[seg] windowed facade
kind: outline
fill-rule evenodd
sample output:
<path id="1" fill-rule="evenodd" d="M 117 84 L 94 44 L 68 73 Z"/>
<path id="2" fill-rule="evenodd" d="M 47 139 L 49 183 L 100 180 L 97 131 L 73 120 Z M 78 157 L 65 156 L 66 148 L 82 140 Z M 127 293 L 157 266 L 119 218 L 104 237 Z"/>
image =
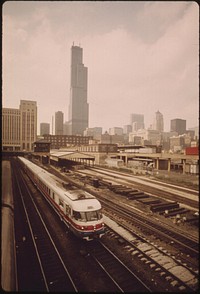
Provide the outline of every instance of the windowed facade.
<path id="1" fill-rule="evenodd" d="M 33 142 L 36 141 L 37 133 L 37 106 L 35 101 L 23 100 L 21 100 L 20 103 L 21 123 L 22 136 L 21 137 L 20 143 L 22 147 L 22 150 L 31 151 L 33 151 Z"/>
<path id="2" fill-rule="evenodd" d="M 44 135 L 44 140 L 50 143 L 51 143 L 51 149 L 56 149 L 69 146 L 69 145 L 78 146 L 88 144 L 92 137 L 79 136 L 71 135 Z"/>
<path id="3" fill-rule="evenodd" d="M 81 47 L 72 45 L 71 50 L 71 70 L 70 93 L 69 116 L 69 123 L 68 121 L 69 131 L 69 135 L 83 135 L 84 130 L 88 127 L 89 113 L 89 105 L 87 101 L 87 84 L 88 74 L 87 67 L 84 66 L 83 61 L 83 50 Z"/>
<path id="4" fill-rule="evenodd" d="M 33 143 L 36 139 L 37 133 L 37 107 L 35 101 L 21 100 L 19 109 L 5 108 L 2 109 L 2 150 L 17 151 L 22 151 L 24 150 L 29 151 L 33 151 Z"/>
<path id="5" fill-rule="evenodd" d="M 20 129 L 20 122 L 21 120 L 20 113 L 19 109 L 5 108 L 3 108 L 2 111 L 2 149 L 4 150 L 8 150 L 12 151 L 16 150 L 20 150 L 20 134 L 21 136 Z"/>

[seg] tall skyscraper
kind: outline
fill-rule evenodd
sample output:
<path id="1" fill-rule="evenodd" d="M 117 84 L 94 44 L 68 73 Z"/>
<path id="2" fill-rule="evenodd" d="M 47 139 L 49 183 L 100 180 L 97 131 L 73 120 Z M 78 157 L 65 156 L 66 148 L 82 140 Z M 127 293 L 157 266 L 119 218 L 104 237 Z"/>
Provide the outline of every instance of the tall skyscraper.
<path id="1" fill-rule="evenodd" d="M 42 136 L 46 134 L 46 135 L 50 134 L 50 124 L 48 123 L 40 123 L 40 135 Z"/>
<path id="2" fill-rule="evenodd" d="M 177 135 L 181 135 L 185 133 L 186 133 L 186 120 L 180 119 L 175 119 L 171 120 L 170 130 L 173 131 L 177 132 L 179 134 Z"/>
<path id="3" fill-rule="evenodd" d="M 33 150 L 33 144 L 37 137 L 37 105 L 36 101 L 22 100 L 21 99 L 20 103 L 21 126 L 20 127 L 21 135 L 21 139 L 20 141 L 22 150 L 31 151 Z"/>
<path id="4" fill-rule="evenodd" d="M 57 111 L 55 114 L 55 135 L 63 135 L 63 128 L 64 120 L 64 116 L 62 111 Z"/>
<path id="5" fill-rule="evenodd" d="M 142 114 L 138 114 L 132 113 L 134 114 L 131 114 L 130 122 L 132 127 L 132 131 L 136 131 L 140 129 L 144 129 L 144 115 Z"/>
<path id="6" fill-rule="evenodd" d="M 88 127 L 89 113 L 89 106 L 87 102 L 87 67 L 84 66 L 83 61 L 83 50 L 81 47 L 72 45 L 71 50 L 71 70 L 70 93 L 69 116 L 69 129 L 70 135 L 83 135 L 84 130 Z"/>
<path id="7" fill-rule="evenodd" d="M 155 113 L 154 123 L 153 124 L 153 129 L 158 131 L 159 132 L 163 132 L 164 130 L 164 125 L 163 114 L 158 111 Z"/>

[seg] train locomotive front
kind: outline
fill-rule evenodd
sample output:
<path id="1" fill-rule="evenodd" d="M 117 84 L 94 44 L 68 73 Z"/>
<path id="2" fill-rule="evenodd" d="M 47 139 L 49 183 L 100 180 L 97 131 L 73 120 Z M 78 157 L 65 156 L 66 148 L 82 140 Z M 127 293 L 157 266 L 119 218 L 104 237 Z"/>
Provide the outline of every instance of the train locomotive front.
<path id="1" fill-rule="evenodd" d="M 91 240 L 95 238 L 100 238 L 105 232 L 105 231 L 101 209 L 101 205 L 99 201 L 94 197 L 90 194 L 84 191 L 80 190 L 75 190 L 73 191 L 69 191 L 68 196 L 72 201 L 71 210 L 71 229 L 75 235 L 82 238 L 82 239 Z"/>
<path id="2" fill-rule="evenodd" d="M 101 204 L 93 195 L 74 186 L 68 185 L 63 185 L 63 181 L 42 168 L 38 166 L 32 162 L 22 157 L 18 157 L 30 179 L 31 179 L 59 216 L 62 220 L 73 233 L 78 237 L 87 240 L 92 240 L 96 238 L 101 238 L 105 233 L 105 229 L 103 220 L 103 216 L 101 210 Z"/>

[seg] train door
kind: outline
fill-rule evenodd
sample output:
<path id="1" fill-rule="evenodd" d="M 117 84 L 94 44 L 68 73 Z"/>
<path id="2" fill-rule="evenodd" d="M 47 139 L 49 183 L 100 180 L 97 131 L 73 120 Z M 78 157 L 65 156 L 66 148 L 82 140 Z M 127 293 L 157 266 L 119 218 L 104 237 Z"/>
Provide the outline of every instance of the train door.
<path id="1" fill-rule="evenodd" d="M 64 211 L 64 204 L 63 200 L 59 198 L 59 206 L 62 211 Z"/>
<path id="2" fill-rule="evenodd" d="M 66 202 L 65 204 L 65 212 L 67 216 L 70 216 L 70 211 L 71 211 L 70 207 Z"/>

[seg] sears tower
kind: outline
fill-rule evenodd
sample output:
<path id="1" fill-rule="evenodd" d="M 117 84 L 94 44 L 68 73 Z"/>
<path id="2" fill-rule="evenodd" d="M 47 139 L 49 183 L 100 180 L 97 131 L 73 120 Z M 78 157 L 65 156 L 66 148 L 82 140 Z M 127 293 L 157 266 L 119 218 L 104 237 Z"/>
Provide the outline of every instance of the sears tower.
<path id="1" fill-rule="evenodd" d="M 70 93 L 69 116 L 69 122 L 68 120 L 69 127 L 69 131 L 70 135 L 83 135 L 84 130 L 88 127 L 89 106 L 87 102 L 87 67 L 84 66 L 83 61 L 83 50 L 81 47 L 72 45 L 71 50 L 71 70 Z"/>

